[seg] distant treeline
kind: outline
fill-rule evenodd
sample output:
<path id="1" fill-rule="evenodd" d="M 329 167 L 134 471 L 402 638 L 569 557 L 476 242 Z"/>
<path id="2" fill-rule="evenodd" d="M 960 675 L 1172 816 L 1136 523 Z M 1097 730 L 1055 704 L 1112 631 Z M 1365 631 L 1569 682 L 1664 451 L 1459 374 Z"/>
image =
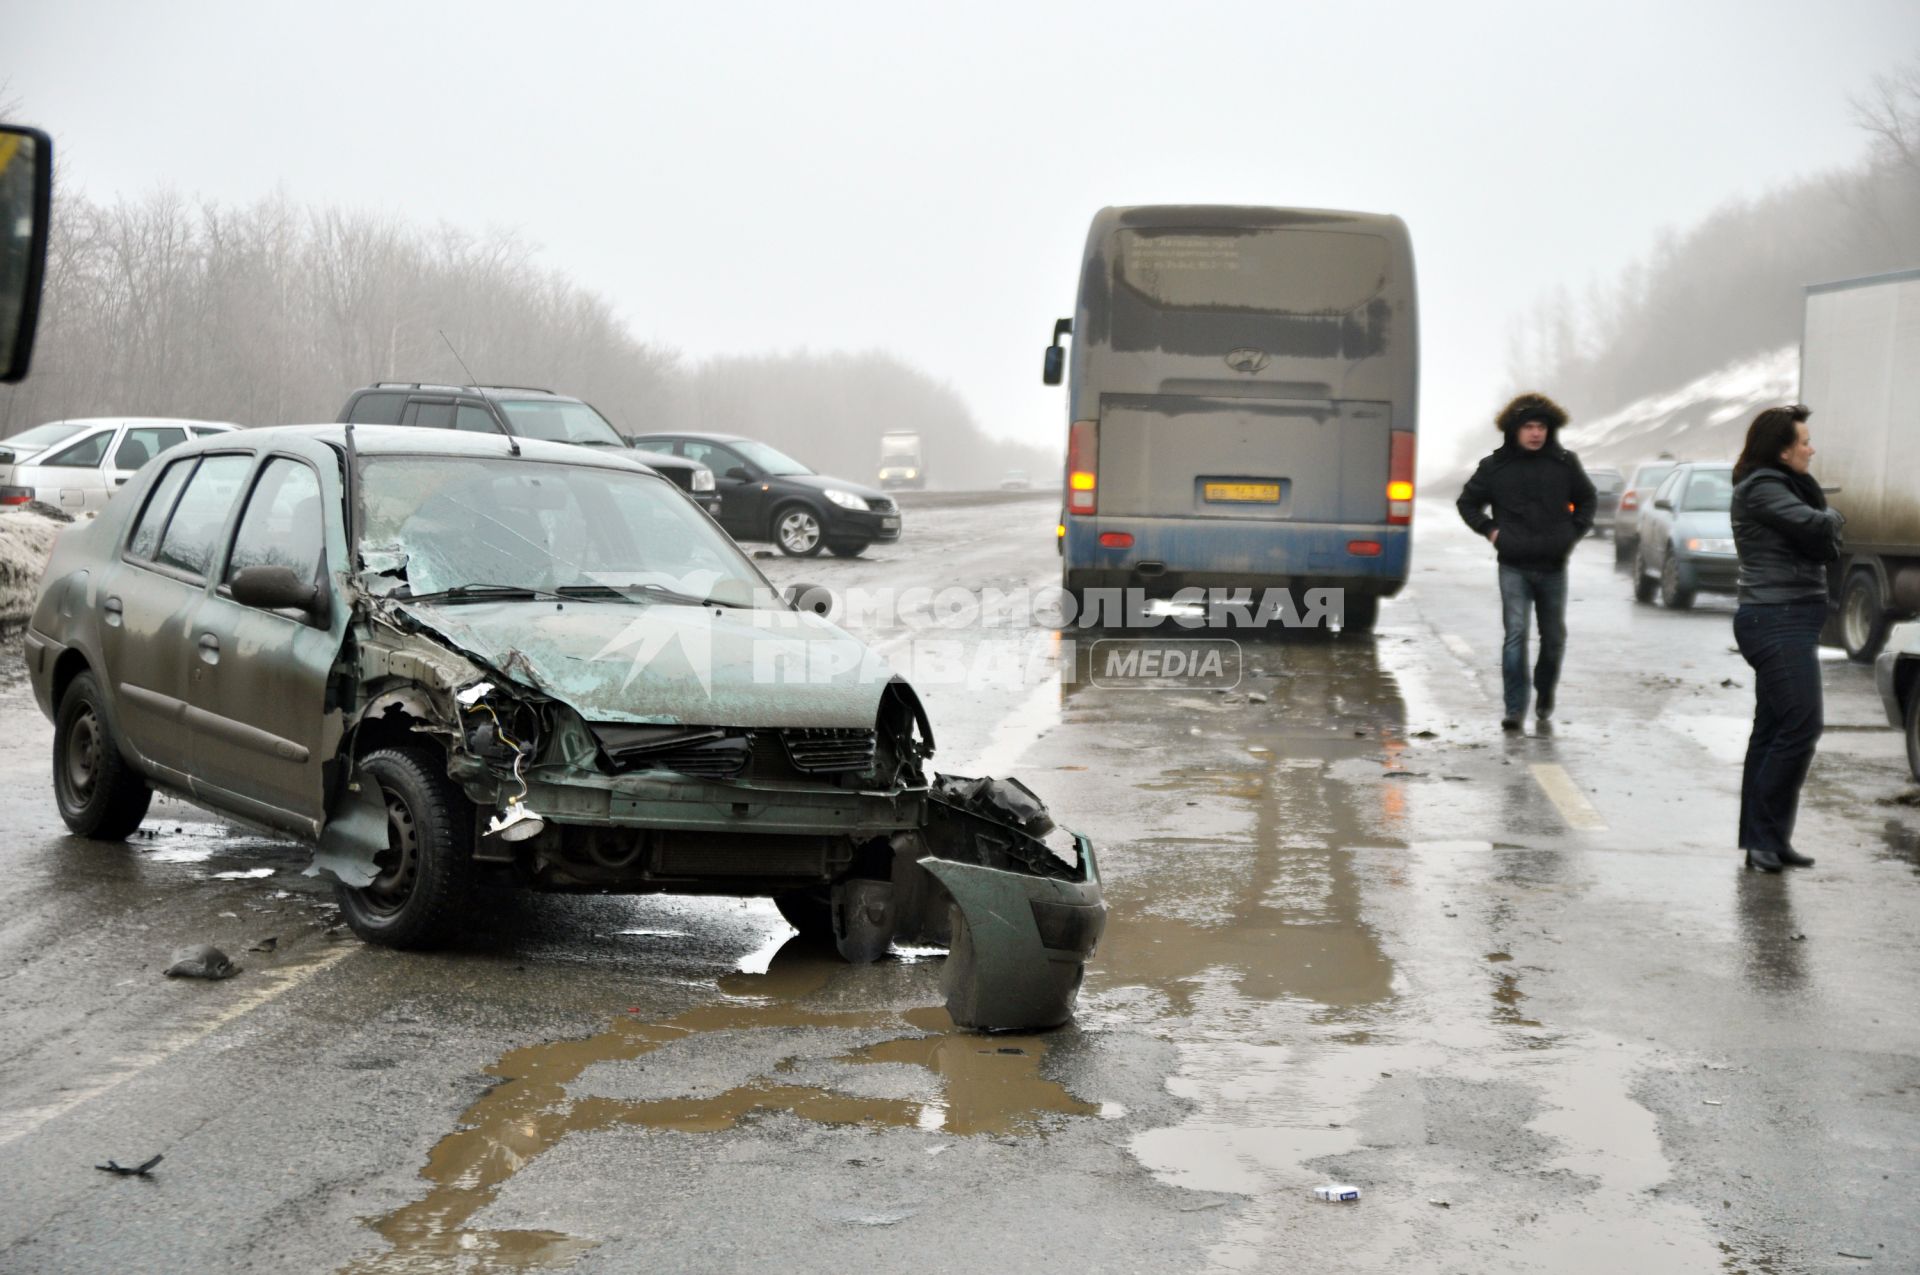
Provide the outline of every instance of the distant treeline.
<path id="1" fill-rule="evenodd" d="M 59 417 L 160 414 L 258 425 L 333 420 L 352 389 L 378 380 L 466 381 L 448 343 L 485 383 L 542 386 L 586 398 L 629 435 L 665 428 L 720 430 L 761 437 L 820 469 L 871 479 L 883 431 L 912 428 L 924 434 L 930 471 L 940 486 L 995 485 L 1008 467 L 1026 467 L 1040 483 L 1059 468 L 1057 455 L 987 437 L 955 390 L 888 353 L 731 356 L 688 365 L 672 350 L 636 340 L 608 298 L 538 261 L 537 248 L 511 233 L 480 234 L 338 209 L 308 209 L 278 197 L 237 209 L 191 201 L 169 191 L 107 203 L 58 187 L 44 303 L 32 374 L 22 385 L 0 389 L 0 437 Z"/>
<path id="2" fill-rule="evenodd" d="M 1665 234 L 1647 257 L 1631 265 L 1610 286 L 1595 284 L 1580 303 L 1564 287 L 1542 299 L 1513 329 L 1509 363 L 1510 388 L 1538 388 L 1563 401 L 1577 420 L 1602 414 L 1646 395 L 1669 390 L 1728 363 L 1799 342 L 1805 285 L 1920 266 L 1920 62 L 1876 80 L 1871 91 L 1853 102 L 1855 116 L 1870 143 L 1864 158 L 1852 168 L 1793 182 L 1754 199 L 1725 205 L 1685 232 Z"/>

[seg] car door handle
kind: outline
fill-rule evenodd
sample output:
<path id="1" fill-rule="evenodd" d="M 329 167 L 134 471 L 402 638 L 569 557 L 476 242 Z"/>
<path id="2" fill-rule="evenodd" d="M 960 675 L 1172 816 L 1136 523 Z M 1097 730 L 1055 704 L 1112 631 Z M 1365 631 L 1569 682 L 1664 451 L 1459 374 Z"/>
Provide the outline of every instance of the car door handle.
<path id="1" fill-rule="evenodd" d="M 116 477 L 114 480 L 114 485 L 119 486 L 124 486 L 129 481 L 129 477 L 123 477 Z"/>
<path id="2" fill-rule="evenodd" d="M 119 627 L 123 619 L 123 602 L 118 596 L 107 596 L 102 603 L 102 610 L 104 614 L 106 624 L 112 627 Z"/>
<path id="3" fill-rule="evenodd" d="M 197 645 L 200 658 L 204 662 L 210 664 L 217 664 L 219 660 L 220 644 L 217 636 L 211 633 L 202 633 L 198 639 Z"/>

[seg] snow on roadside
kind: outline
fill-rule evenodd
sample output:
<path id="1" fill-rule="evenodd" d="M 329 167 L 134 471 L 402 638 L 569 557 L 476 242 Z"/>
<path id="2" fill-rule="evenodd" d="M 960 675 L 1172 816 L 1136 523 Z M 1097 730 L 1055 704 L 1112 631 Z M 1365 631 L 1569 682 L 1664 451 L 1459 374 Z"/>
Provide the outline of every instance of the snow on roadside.
<path id="1" fill-rule="evenodd" d="M 30 617 L 42 572 L 57 535 L 70 520 L 43 514 L 31 508 L 0 513 L 0 638 L 14 638 Z"/>
<path id="2" fill-rule="evenodd" d="M 1623 469 L 1665 451 L 1683 459 L 1731 459 L 1737 455 L 1752 417 L 1764 407 L 1796 402 L 1799 380 L 1799 347 L 1794 345 L 1727 364 L 1672 391 L 1647 396 L 1602 417 L 1569 425 L 1564 440 L 1587 465 L 1611 464 Z"/>

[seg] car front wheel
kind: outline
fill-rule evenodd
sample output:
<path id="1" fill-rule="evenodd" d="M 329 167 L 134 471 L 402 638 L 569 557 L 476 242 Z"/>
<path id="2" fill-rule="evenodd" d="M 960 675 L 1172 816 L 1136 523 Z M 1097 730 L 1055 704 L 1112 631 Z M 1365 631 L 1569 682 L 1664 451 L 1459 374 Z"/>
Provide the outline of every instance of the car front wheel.
<path id="1" fill-rule="evenodd" d="M 1675 551 L 1670 546 L 1665 558 L 1660 577 L 1660 598 L 1663 605 L 1671 609 L 1690 609 L 1695 601 L 1695 591 L 1686 586 Z"/>
<path id="2" fill-rule="evenodd" d="M 153 791 L 125 760 L 106 720 L 102 693 L 92 672 L 77 675 L 61 697 L 54 735 L 53 756 L 56 802 L 63 821 L 77 835 L 99 840 L 122 840 L 136 830 L 148 811 Z"/>
<path id="3" fill-rule="evenodd" d="M 774 540 L 786 556 L 811 557 L 819 553 L 823 543 L 822 527 L 818 516 L 805 506 L 792 505 L 780 510 L 774 517 Z"/>
<path id="4" fill-rule="evenodd" d="M 1632 567 L 1634 598 L 1639 603 L 1651 603 L 1654 599 L 1658 583 L 1657 579 L 1649 574 L 1642 556 L 1636 551 L 1633 560 Z"/>
<path id="5" fill-rule="evenodd" d="M 348 925 L 362 940 L 398 948 L 429 948 L 445 940 L 460 921 L 472 884 L 472 805 L 445 775 L 443 758 L 429 749 L 395 748 L 372 752 L 357 765 L 362 782 L 377 782 L 387 813 L 387 848 L 375 856 L 376 878 L 365 888 L 336 883 L 336 896 Z"/>

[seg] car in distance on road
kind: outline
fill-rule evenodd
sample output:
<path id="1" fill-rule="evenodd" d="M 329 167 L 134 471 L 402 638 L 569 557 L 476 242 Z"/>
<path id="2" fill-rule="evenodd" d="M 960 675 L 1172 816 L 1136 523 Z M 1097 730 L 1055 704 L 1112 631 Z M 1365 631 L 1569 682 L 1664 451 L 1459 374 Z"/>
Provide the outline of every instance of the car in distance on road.
<path id="1" fill-rule="evenodd" d="M 1655 461 L 1643 462 L 1635 467 L 1618 497 L 1614 522 L 1615 564 L 1631 563 L 1638 544 L 1638 520 L 1644 506 L 1649 505 L 1654 491 L 1680 462 L 1665 458 Z"/>
<path id="2" fill-rule="evenodd" d="M 881 460 L 877 474 L 879 484 L 883 489 L 908 488 L 922 491 L 928 483 L 920 433 L 912 431 L 890 431 L 883 434 L 881 440 Z"/>
<path id="3" fill-rule="evenodd" d="M 635 437 L 635 445 L 697 461 L 712 469 L 723 500 L 717 520 L 738 541 L 771 541 L 787 556 L 816 556 L 824 547 L 837 556 L 856 557 L 873 543 L 892 543 L 902 536 L 899 505 L 882 491 L 819 473 L 763 442 L 737 435 L 709 433 L 656 433 Z"/>
<path id="4" fill-rule="evenodd" d="M 1892 726 L 1903 730 L 1909 769 L 1916 782 L 1920 782 L 1920 621 L 1908 621 L 1892 625 L 1875 663 L 1876 685 Z"/>
<path id="5" fill-rule="evenodd" d="M 830 938 L 849 960 L 873 960 L 894 940 L 949 943 L 948 1009 L 963 1026 L 1034 1029 L 1064 1022 L 1106 913 L 1091 847 L 1015 781 L 931 775 L 932 730 L 916 692 L 854 638 L 778 595 L 736 545 L 660 476 L 620 453 L 479 433 L 340 425 L 262 429 L 190 443 L 143 471 L 99 517 L 57 540 L 24 642 L 37 703 L 54 720 L 54 789 L 61 817 L 77 835 L 111 841 L 135 831 L 155 790 L 315 844 L 314 869 L 332 876 L 347 924 L 363 939 L 398 947 L 431 947 L 465 924 L 467 898 L 483 878 L 556 891 L 770 894 L 798 927 Z"/>
<path id="6" fill-rule="evenodd" d="M 1592 467 L 1586 471 L 1596 491 L 1596 504 L 1594 534 L 1598 535 L 1615 530 L 1618 505 L 1625 486 L 1625 479 L 1619 470 L 1608 467 Z"/>
<path id="7" fill-rule="evenodd" d="M 1006 472 L 1001 481 L 1000 486 L 1002 490 L 1016 490 L 1023 491 L 1031 489 L 1031 481 L 1025 469 L 1011 469 Z"/>
<path id="8" fill-rule="evenodd" d="M 337 419 L 342 423 L 394 425 L 500 433 L 593 447 L 629 447 L 628 441 L 591 405 L 580 399 L 538 388 L 495 386 L 459 386 L 384 381 L 353 392 Z M 707 467 L 664 454 L 635 452 L 635 458 L 658 470 L 711 515 L 719 506 L 713 474 Z"/>
<path id="9" fill-rule="evenodd" d="M 230 423 L 164 418 L 91 418 L 51 422 L 0 441 L 0 507 L 21 506 L 35 501 L 62 508 L 75 516 L 93 515 L 155 455 L 191 439 L 230 432 L 238 427 Z"/>
<path id="10" fill-rule="evenodd" d="M 1732 465 L 1726 462 L 1698 463 L 1679 463 L 1661 483 L 1638 521 L 1632 576 L 1636 601 L 1652 602 L 1656 590 L 1663 605 L 1676 609 L 1690 608 L 1699 592 L 1732 593 L 1737 590 L 1738 563 L 1729 514 L 1733 490 Z"/>

